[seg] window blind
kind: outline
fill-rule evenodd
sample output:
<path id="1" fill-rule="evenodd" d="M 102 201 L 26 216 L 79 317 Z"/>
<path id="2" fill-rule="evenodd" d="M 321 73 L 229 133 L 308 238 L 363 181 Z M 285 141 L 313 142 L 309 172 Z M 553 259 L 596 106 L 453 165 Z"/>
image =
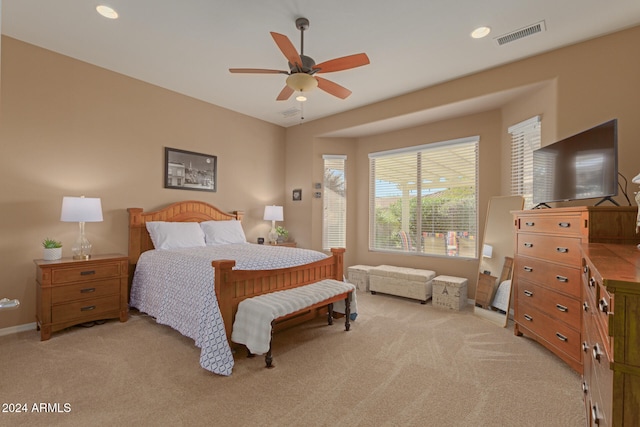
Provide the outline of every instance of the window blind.
<path id="1" fill-rule="evenodd" d="M 323 249 L 328 250 L 332 248 L 346 248 L 346 211 L 347 207 L 346 198 L 346 192 L 347 186 L 345 170 L 345 162 L 347 157 L 343 155 L 323 155 L 324 164 L 323 203 Z"/>
<path id="2" fill-rule="evenodd" d="M 477 257 L 477 190 L 478 136 L 370 154 L 370 199 L 369 250 L 410 252 L 431 255 Z"/>
<path id="3" fill-rule="evenodd" d="M 541 119 L 539 115 L 509 127 L 508 131 L 511 135 L 511 195 L 522 195 L 524 198 L 524 208 L 529 209 L 533 207 L 533 150 L 540 148 L 541 138 Z"/>

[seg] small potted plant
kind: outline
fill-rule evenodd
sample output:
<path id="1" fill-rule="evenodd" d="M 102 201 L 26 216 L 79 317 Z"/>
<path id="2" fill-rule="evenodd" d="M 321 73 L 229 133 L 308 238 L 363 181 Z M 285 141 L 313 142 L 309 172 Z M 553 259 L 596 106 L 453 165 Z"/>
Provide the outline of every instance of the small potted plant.
<path id="1" fill-rule="evenodd" d="M 276 226 L 276 231 L 278 235 L 278 239 L 277 239 L 279 243 L 285 242 L 288 240 L 289 232 L 285 228 L 281 226 Z"/>
<path id="2" fill-rule="evenodd" d="M 62 258 L 62 243 L 53 239 L 47 238 L 42 242 L 43 246 L 43 260 L 56 260 Z"/>

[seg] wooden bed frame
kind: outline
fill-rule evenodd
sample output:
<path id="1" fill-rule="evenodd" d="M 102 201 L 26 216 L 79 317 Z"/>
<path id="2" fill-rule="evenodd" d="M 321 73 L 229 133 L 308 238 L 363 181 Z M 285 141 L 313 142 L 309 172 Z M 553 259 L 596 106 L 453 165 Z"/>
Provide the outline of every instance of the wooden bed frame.
<path id="1" fill-rule="evenodd" d="M 229 343 L 235 315 L 239 302 L 247 298 L 271 292 L 305 285 L 325 279 L 342 280 L 344 271 L 344 248 L 331 249 L 333 256 L 313 263 L 295 267 L 267 270 L 234 270 L 235 260 L 216 260 L 211 263 L 215 271 L 215 290 Z M 146 227 L 146 221 L 189 222 L 199 222 L 213 220 L 242 220 L 243 212 L 237 211 L 232 214 L 226 213 L 211 205 L 198 201 L 185 201 L 175 203 L 157 211 L 143 212 L 143 208 L 129 208 L 129 284 L 131 284 L 136 265 L 141 253 L 155 248 Z M 323 310 L 317 309 L 288 320 L 276 329 L 280 329 L 303 322 L 319 315 Z"/>

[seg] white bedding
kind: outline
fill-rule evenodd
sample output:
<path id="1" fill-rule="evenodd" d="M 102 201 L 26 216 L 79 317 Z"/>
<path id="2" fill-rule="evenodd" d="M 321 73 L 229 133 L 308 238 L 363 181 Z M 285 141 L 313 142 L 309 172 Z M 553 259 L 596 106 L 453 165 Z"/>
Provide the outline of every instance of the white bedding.
<path id="1" fill-rule="evenodd" d="M 226 336 L 223 320 L 220 313 L 214 289 L 214 270 L 211 265 L 211 261 L 217 259 L 235 259 L 237 269 L 251 270 L 274 269 L 302 265 L 324 259 L 328 256 L 320 252 L 304 249 L 243 243 L 172 250 L 155 250 L 144 252 L 139 258 L 134 275 L 129 305 L 154 317 L 158 323 L 168 325 L 188 337 L 192 338 L 201 350 L 200 363 L 203 368 L 220 375 L 230 375 L 234 364 L 233 357 Z"/>

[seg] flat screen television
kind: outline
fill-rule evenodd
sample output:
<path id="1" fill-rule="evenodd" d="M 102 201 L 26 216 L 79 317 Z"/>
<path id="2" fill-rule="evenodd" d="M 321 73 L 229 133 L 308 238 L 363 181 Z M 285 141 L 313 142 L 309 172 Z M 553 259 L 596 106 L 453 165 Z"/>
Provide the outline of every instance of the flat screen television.
<path id="1" fill-rule="evenodd" d="M 592 128 L 533 151 L 533 202 L 537 205 L 553 202 L 600 198 L 598 204 L 603 201 L 608 200 L 617 205 L 611 197 L 617 195 L 618 189 L 617 134 L 617 119 L 613 119 Z"/>

